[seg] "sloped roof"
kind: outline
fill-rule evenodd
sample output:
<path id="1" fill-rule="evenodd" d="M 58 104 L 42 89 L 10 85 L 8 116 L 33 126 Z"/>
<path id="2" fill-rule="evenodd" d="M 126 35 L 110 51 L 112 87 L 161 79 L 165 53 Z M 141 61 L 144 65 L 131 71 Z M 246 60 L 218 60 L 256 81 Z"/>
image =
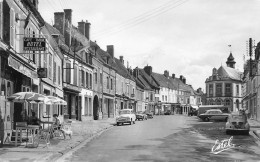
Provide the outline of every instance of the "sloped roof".
<path id="1" fill-rule="evenodd" d="M 150 84 L 150 87 L 157 88 L 159 88 L 159 86 L 154 79 L 145 72 L 144 69 L 137 68 L 139 71 L 139 75 L 142 75 L 144 79 L 145 79 L 148 84 Z"/>
<path id="2" fill-rule="evenodd" d="M 148 90 L 152 90 L 152 88 L 149 84 L 149 83 L 146 82 L 144 78 L 140 75 L 138 75 L 138 78 L 143 85 L 144 85 L 144 89 Z"/>
<path id="3" fill-rule="evenodd" d="M 152 75 L 153 77 L 161 87 L 166 87 L 172 89 L 176 89 L 176 88 L 173 84 L 171 80 L 167 78 L 162 74 L 154 73 L 153 71 Z"/>
<path id="4" fill-rule="evenodd" d="M 184 84 L 179 78 L 173 78 L 175 79 L 171 78 L 170 79 L 171 81 L 176 90 L 179 90 L 177 89 L 185 91 L 189 91 L 191 89 L 187 86 L 189 85 Z"/>
<path id="5" fill-rule="evenodd" d="M 221 66 L 220 67 L 218 70 L 218 75 L 221 77 L 225 77 L 235 80 L 241 80 L 242 78 L 242 72 L 239 71 L 233 68 Z"/>

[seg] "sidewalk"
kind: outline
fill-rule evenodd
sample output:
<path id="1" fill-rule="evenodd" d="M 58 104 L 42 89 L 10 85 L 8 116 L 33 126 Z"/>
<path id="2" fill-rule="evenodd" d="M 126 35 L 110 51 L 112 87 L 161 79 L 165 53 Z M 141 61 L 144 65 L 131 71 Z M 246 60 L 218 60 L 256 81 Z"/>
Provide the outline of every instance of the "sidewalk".
<path id="1" fill-rule="evenodd" d="M 50 141 L 51 144 L 47 147 L 46 148 L 46 144 L 40 143 L 38 147 L 39 148 L 26 148 L 24 143 L 17 147 L 14 146 L 14 144 L 9 145 L 5 144 L 3 148 L 0 148 L 0 161 L 20 161 L 52 161 L 57 158 L 74 148 L 83 142 L 83 141 L 90 140 L 97 135 L 103 131 L 104 131 L 114 126 L 115 122 L 115 118 L 108 118 L 110 119 L 95 120 L 85 121 L 79 122 L 81 121 L 73 121 L 72 124 L 72 128 L 73 134 L 71 140 L 68 135 L 64 141 L 63 136 L 62 138 L 56 137 Z"/>
<path id="2" fill-rule="evenodd" d="M 248 119 L 249 125 L 250 125 L 250 129 L 258 138 L 260 141 L 260 121 L 257 121 L 253 119 Z"/>

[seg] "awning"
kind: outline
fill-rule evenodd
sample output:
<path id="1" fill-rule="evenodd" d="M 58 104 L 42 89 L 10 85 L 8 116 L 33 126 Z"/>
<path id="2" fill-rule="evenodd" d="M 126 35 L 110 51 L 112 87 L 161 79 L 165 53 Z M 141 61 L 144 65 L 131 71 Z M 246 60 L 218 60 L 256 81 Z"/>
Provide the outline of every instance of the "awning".
<path id="1" fill-rule="evenodd" d="M 37 75 L 36 71 L 34 71 L 25 66 L 25 65 L 18 60 L 11 56 L 9 56 L 8 59 L 8 66 L 12 67 L 12 68 L 21 73 L 25 75 L 30 78 L 34 79 L 38 79 L 38 75 Z"/>

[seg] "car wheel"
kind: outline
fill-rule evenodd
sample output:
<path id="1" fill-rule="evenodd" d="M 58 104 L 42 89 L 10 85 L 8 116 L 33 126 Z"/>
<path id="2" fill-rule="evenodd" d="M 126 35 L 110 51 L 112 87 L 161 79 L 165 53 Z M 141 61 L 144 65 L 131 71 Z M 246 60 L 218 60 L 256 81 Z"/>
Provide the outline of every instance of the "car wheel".
<path id="1" fill-rule="evenodd" d="M 209 118 L 208 117 L 203 120 L 207 122 L 209 121 Z"/>
<path id="2" fill-rule="evenodd" d="M 117 122 L 117 126 L 119 126 L 121 124 Z"/>

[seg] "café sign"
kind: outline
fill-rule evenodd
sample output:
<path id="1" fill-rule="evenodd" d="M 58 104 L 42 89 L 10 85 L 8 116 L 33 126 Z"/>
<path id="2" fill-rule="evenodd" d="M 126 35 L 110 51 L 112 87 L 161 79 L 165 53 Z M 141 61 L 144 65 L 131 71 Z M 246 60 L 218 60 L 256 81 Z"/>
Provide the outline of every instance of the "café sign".
<path id="1" fill-rule="evenodd" d="M 44 38 L 32 38 L 26 37 L 23 39 L 24 45 L 23 49 L 26 51 L 45 51 L 46 49 L 46 39 Z"/>

